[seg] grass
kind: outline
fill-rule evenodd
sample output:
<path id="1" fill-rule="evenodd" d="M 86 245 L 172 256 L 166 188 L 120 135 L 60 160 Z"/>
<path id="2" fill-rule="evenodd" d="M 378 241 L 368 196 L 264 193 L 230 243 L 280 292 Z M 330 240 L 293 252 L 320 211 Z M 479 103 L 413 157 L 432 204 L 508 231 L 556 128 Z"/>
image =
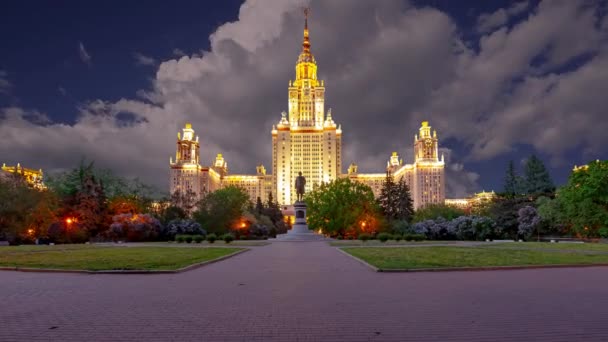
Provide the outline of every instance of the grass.
<path id="1" fill-rule="evenodd" d="M 500 249 L 516 248 L 548 249 L 564 250 L 581 251 L 585 251 L 608 252 L 608 244 L 600 243 L 559 243 L 537 242 L 511 242 L 509 243 L 504 243 L 490 244 L 484 247 L 493 248 L 502 248 Z"/>
<path id="2" fill-rule="evenodd" d="M 346 252 L 367 262 L 381 269 L 410 269 L 433 268 L 479 267 L 502 266 L 547 265 L 566 264 L 570 265 L 587 264 L 608 264 L 608 254 L 587 254 L 568 251 L 556 252 L 529 249 L 523 250 L 516 250 L 507 248 L 467 247 L 444 247 L 392 248 L 371 247 L 369 248 L 341 248 Z"/>
<path id="3" fill-rule="evenodd" d="M 332 246 L 337 247 L 362 246 L 383 246 L 392 245 L 390 246 L 399 245 L 413 245 L 436 244 L 454 244 L 459 242 L 457 241 L 431 241 L 427 240 L 423 241 L 407 241 L 403 240 L 399 241 L 394 240 L 390 240 L 383 243 L 378 240 L 369 240 L 365 242 L 358 240 L 336 240 L 328 243 Z"/>
<path id="4" fill-rule="evenodd" d="M 236 252 L 242 248 L 186 248 L 154 247 L 118 247 L 86 245 L 58 245 L 56 246 L 28 246 L 0 247 L 0 266 L 7 267 L 59 269 L 99 271 L 104 270 L 175 270 L 193 264 L 211 260 Z"/>

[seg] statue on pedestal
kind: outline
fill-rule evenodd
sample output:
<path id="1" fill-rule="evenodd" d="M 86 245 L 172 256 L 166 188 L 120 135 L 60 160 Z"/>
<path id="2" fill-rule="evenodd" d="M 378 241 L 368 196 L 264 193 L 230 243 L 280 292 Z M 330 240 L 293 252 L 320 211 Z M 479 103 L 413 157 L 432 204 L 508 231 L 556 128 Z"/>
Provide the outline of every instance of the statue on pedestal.
<path id="1" fill-rule="evenodd" d="M 304 176 L 302 176 L 302 172 L 299 172 L 299 176 L 296 177 L 295 184 L 297 197 L 297 201 L 302 201 L 304 196 L 305 188 L 306 181 Z"/>

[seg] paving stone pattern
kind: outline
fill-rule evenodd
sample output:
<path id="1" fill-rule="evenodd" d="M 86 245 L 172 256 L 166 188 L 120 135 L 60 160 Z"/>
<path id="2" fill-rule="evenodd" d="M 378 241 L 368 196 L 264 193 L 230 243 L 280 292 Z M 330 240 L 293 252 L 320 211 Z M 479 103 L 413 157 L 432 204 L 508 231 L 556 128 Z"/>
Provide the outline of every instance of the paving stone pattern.
<path id="1" fill-rule="evenodd" d="M 436 273 L 377 273 L 322 242 L 275 242 L 224 261 L 185 273 L 168 275 L 100 275 L 0 272 L 0 341 L 329 341 L 608 341 L 608 268 L 598 267 L 588 268 Z"/>

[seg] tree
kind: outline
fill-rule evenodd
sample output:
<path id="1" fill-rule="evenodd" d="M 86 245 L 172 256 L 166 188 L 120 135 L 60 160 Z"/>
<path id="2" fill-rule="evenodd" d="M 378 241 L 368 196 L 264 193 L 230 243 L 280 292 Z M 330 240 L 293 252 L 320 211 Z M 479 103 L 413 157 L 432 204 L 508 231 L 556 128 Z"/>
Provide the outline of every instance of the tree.
<path id="1" fill-rule="evenodd" d="M 327 183 L 323 183 L 305 196 L 307 207 L 307 218 L 308 226 L 314 230 L 320 229 L 326 234 L 343 236 L 348 232 L 362 232 L 374 233 L 379 230 L 381 217 L 380 209 L 369 186 L 357 182 L 353 182 L 346 178 L 340 178 Z"/>
<path id="2" fill-rule="evenodd" d="M 522 185 L 523 181 L 521 177 L 518 175 L 516 170 L 514 166 L 514 162 L 510 160 L 506 173 L 504 187 L 503 191 L 505 196 L 511 198 L 521 194 L 522 190 Z"/>
<path id="3" fill-rule="evenodd" d="M 47 233 L 47 229 L 52 222 L 56 220 L 56 216 L 58 205 L 58 201 L 52 192 L 46 191 L 39 191 L 29 186 L 22 177 L 15 176 L 11 176 L 4 179 L 0 178 L 0 240 L 6 240 L 12 243 L 18 243 L 26 241 L 32 241 L 37 237 L 44 237 Z"/>
<path id="4" fill-rule="evenodd" d="M 262 215 L 264 210 L 264 206 L 262 202 L 260 197 L 258 196 L 256 201 L 256 205 L 255 210 L 258 215 Z"/>
<path id="5" fill-rule="evenodd" d="M 465 215 L 465 212 L 461 209 L 446 205 L 442 204 L 431 204 L 416 210 L 413 216 L 413 222 L 415 223 L 427 220 L 433 220 L 441 217 L 449 221 L 457 217 Z"/>
<path id="6" fill-rule="evenodd" d="M 526 197 L 514 197 L 516 198 L 503 197 L 495 200 L 489 210 L 489 214 L 496 224 L 497 229 L 499 230 L 504 238 L 516 239 L 518 235 L 519 224 L 518 219 L 519 215 L 518 213 L 519 209 L 525 206 L 533 205 L 532 201 Z"/>
<path id="7" fill-rule="evenodd" d="M 208 194 L 200 201 L 196 211 L 194 212 L 193 217 L 201 226 L 206 231 L 210 233 L 223 234 L 231 230 L 236 228 L 250 204 L 249 197 L 247 193 L 241 188 L 233 186 L 229 186 L 222 189 L 217 190 Z"/>
<path id="8" fill-rule="evenodd" d="M 527 161 L 525 165 L 525 171 L 524 192 L 527 194 L 533 195 L 553 193 L 555 191 L 555 187 L 545 166 L 541 160 L 534 155 L 532 155 Z"/>
<path id="9" fill-rule="evenodd" d="M 526 239 L 527 239 L 531 236 L 533 232 L 537 230 L 540 223 L 541 219 L 534 207 L 528 205 L 523 207 L 518 210 L 518 235 Z"/>
<path id="10" fill-rule="evenodd" d="M 560 189 L 556 195 L 566 220 L 571 224 L 572 232 L 580 236 L 587 237 L 597 237 L 601 228 L 608 227 L 608 161 L 598 161 L 590 162 L 586 167 L 580 168 L 572 172 L 568 180 L 568 184 Z"/>
<path id="11" fill-rule="evenodd" d="M 181 190 L 176 190 L 171 196 L 170 200 L 171 206 L 179 207 L 185 211 L 186 213 L 191 214 L 195 210 L 198 201 L 198 197 L 195 192 L 188 188 L 185 192 L 179 191 Z"/>
<path id="12" fill-rule="evenodd" d="M 562 208 L 562 204 L 559 198 L 552 199 L 546 196 L 542 196 L 537 199 L 535 203 L 538 213 L 541 218 L 541 223 L 542 233 L 555 233 L 560 235 L 564 234 L 565 229 L 567 226 L 567 221 L 564 215 L 564 209 Z"/>
<path id="13" fill-rule="evenodd" d="M 382 186 L 381 193 L 378 199 L 380 207 L 384 216 L 388 221 L 399 220 L 410 222 L 414 213 L 413 203 L 408 186 L 402 176 L 398 182 L 394 182 L 393 176 L 387 170 L 386 179 Z"/>
<path id="14" fill-rule="evenodd" d="M 406 180 L 402 177 L 397 184 L 397 204 L 396 219 L 403 220 L 410 222 L 413 218 L 414 212 L 413 201 L 411 197 L 411 193 L 409 187 L 405 181 Z"/>

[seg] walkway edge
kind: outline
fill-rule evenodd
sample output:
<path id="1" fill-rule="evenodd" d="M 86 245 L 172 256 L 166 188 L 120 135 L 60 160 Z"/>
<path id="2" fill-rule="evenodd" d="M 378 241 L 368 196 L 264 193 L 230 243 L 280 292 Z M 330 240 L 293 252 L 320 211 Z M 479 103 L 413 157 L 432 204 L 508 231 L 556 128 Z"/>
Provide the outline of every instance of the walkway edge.
<path id="1" fill-rule="evenodd" d="M 60 269 L 27 268 L 21 267 L 0 267 L 0 271 L 36 272 L 37 273 L 64 273 L 87 274 L 176 274 L 192 270 L 211 264 L 227 259 L 250 250 L 249 248 L 245 248 L 217 258 L 193 264 L 174 270 L 102 270 L 98 271 L 82 270 Z"/>
<path id="2" fill-rule="evenodd" d="M 362 259 L 350 254 L 345 251 L 342 250 L 342 248 L 336 248 L 338 251 L 355 260 L 366 266 L 376 272 L 380 272 L 382 271 L 378 268 L 370 264 Z"/>

